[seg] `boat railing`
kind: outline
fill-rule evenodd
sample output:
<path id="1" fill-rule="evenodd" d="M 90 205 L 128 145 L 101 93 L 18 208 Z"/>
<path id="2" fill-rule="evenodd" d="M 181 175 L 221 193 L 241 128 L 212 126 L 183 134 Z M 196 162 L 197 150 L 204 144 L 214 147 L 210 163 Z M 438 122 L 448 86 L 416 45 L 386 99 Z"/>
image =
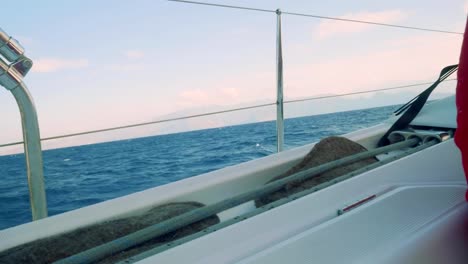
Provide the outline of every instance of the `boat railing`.
<path id="1" fill-rule="evenodd" d="M 18 42 L 0 29 L 0 85 L 10 91 L 16 100 L 21 113 L 23 132 L 24 150 L 26 158 L 27 174 L 29 187 L 32 216 L 33 220 L 35 220 L 47 217 L 47 207 L 44 183 L 42 154 L 37 114 L 32 98 L 23 80 L 23 78 L 32 67 L 32 61 L 24 55 L 24 50 Z"/>
<path id="2" fill-rule="evenodd" d="M 276 15 L 276 71 L 277 97 L 275 102 L 197 114 L 140 123 L 130 124 L 107 128 L 73 133 L 49 137 L 40 138 L 39 129 L 36 110 L 31 96 L 26 86 L 22 80 L 32 66 L 32 61 L 24 55 L 24 50 L 19 43 L 0 29 L 0 84 L 12 93 L 16 100 L 21 113 L 23 132 L 23 141 L 0 144 L 0 148 L 24 144 L 31 205 L 33 221 L 47 216 L 47 208 L 43 176 L 41 141 L 53 140 L 57 139 L 129 128 L 199 117 L 272 106 L 276 105 L 277 141 L 277 152 L 283 151 L 284 141 L 284 104 L 361 94 L 400 89 L 432 84 L 432 82 L 411 84 L 385 88 L 324 96 L 283 100 L 283 66 L 282 51 L 281 18 L 282 14 L 296 16 L 309 17 L 315 19 L 335 20 L 345 22 L 370 24 L 380 26 L 453 34 L 463 35 L 463 33 L 457 32 L 375 22 L 323 16 L 309 14 L 289 12 L 283 12 L 278 9 L 274 10 L 262 9 L 180 0 L 167 0 L 169 1 L 190 4 L 204 5 L 225 8 L 229 8 L 272 13 Z M 447 79 L 444 81 L 453 81 L 457 79 Z"/>
<path id="3" fill-rule="evenodd" d="M 137 127 L 159 124 L 183 120 L 203 117 L 207 116 L 223 114 L 241 111 L 249 110 L 278 105 L 275 101 L 270 103 L 251 105 L 243 107 L 225 109 L 223 110 L 208 112 L 198 114 L 181 116 L 145 122 L 129 124 L 93 130 L 84 131 L 65 134 L 41 138 L 41 142 L 55 140 L 72 137 L 106 132 Z M 432 84 L 434 82 L 423 82 L 421 83 L 416 83 L 398 86 L 367 90 L 345 93 L 322 96 L 316 96 L 293 99 L 287 100 L 283 100 L 283 105 L 302 102 L 320 100 L 331 98 L 335 98 L 344 97 L 362 94 L 366 94 L 386 91 L 413 88 Z M 16 141 L 0 144 L 0 148 L 21 145 L 25 142 L 23 141 Z M 454 78 L 444 80 L 444 82 L 452 82 L 458 80 Z"/>

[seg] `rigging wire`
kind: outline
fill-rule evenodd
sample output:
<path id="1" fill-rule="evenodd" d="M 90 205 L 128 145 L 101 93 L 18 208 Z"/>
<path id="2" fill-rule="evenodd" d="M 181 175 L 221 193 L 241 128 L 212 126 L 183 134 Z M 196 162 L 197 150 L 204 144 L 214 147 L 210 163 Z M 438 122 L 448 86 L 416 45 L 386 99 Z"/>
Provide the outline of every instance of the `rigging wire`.
<path id="1" fill-rule="evenodd" d="M 427 83 L 422 83 L 406 85 L 393 87 L 383 88 L 379 89 L 369 90 L 354 92 L 346 93 L 342 94 L 330 95 L 314 97 L 305 98 L 297 99 L 285 100 L 284 103 L 293 103 L 298 102 L 315 100 L 322 99 L 339 97 L 355 95 L 382 91 L 394 90 L 398 89 L 409 88 L 424 85 L 429 85 L 434 83 L 432 82 L 425 82 Z M 448 80 L 444 80 L 444 82 L 451 81 L 455 81 L 458 79 L 446 79 Z"/>
<path id="2" fill-rule="evenodd" d="M 168 122 L 174 121 L 194 118 L 225 113 L 231 112 L 251 109 L 264 107 L 269 106 L 276 105 L 276 103 L 267 103 L 258 105 L 243 107 L 232 109 L 211 112 L 200 114 L 191 115 L 173 118 L 164 119 L 153 121 L 133 124 L 114 127 L 102 129 L 93 130 L 62 135 L 49 137 L 41 139 L 41 141 L 45 141 L 76 136 L 97 133 L 110 131 L 123 129 L 136 127 L 149 125 Z M 25 142 L 21 141 L 19 142 L 14 142 L 0 145 L 0 148 L 10 146 L 23 144 Z"/>
<path id="3" fill-rule="evenodd" d="M 49 137 L 41 139 L 41 141 L 45 141 L 76 136 L 104 132 L 142 126 L 194 118 L 199 117 L 244 110 L 264 107 L 279 104 L 276 102 L 274 103 L 270 103 L 244 107 L 198 114 L 147 122 L 133 124 L 81 132 Z M 280 13 L 287 15 L 307 17 L 319 19 L 332 20 L 344 22 L 358 23 L 390 27 L 440 33 L 463 35 L 463 33 L 459 32 L 427 28 L 415 27 L 403 25 L 382 23 L 378 22 L 343 18 L 292 12 L 283 11 Z M 393 87 L 380 89 L 370 90 L 341 94 L 315 97 L 287 100 L 282 103 L 291 103 L 315 100 L 361 94 L 382 91 L 401 89 L 423 85 L 432 84 L 432 82 L 428 82 L 426 83 L 422 83 Z M 274 10 L 247 7 L 194 1 L 182 0 L 168 0 L 166 1 L 190 4 L 201 5 L 225 8 L 271 13 L 275 13 L 278 11 Z M 25 143 L 22 141 L 3 144 L 0 144 L 0 148 L 10 146 L 19 145 Z M 457 79 L 448 79 L 444 81 L 453 81 Z"/>
<path id="4" fill-rule="evenodd" d="M 245 7 L 229 5 L 220 4 L 201 2 L 194 1 L 178 0 L 168 0 L 166 1 L 174 2 L 178 2 L 182 3 L 191 4 L 201 5 L 218 7 L 227 8 L 244 10 L 253 11 L 266 12 L 270 13 L 274 13 L 277 11 L 272 10 L 255 8 Z"/>
<path id="5" fill-rule="evenodd" d="M 348 22 L 366 24 L 381 26 L 398 28 L 415 30 L 432 32 L 441 33 L 452 34 L 463 35 L 463 33 L 459 32 L 443 30 L 417 27 L 409 26 L 394 24 L 383 23 L 377 22 L 343 18 L 333 17 L 324 16 L 309 14 L 298 13 L 288 12 L 282 12 L 282 14 L 292 15 L 297 16 L 309 17 L 313 18 L 322 19 L 333 20 L 337 21 Z"/>
<path id="6" fill-rule="evenodd" d="M 276 105 L 277 101 L 273 103 L 268 103 L 251 106 L 235 108 L 231 109 L 209 112 L 200 114 L 190 115 L 147 122 L 133 124 L 101 129 L 87 131 L 74 133 L 48 137 L 41 139 L 41 141 L 46 141 L 76 136 L 105 132 L 123 129 L 136 127 L 168 122 L 180 120 L 190 119 L 200 117 L 232 112 L 252 109 L 259 108 Z M 331 98 L 349 96 L 358 94 L 362 94 L 383 91 L 415 87 L 418 86 L 432 84 L 432 82 L 427 82 L 425 83 L 421 83 L 392 87 L 370 90 L 355 92 L 340 94 L 307 98 L 287 100 L 283 101 L 284 104 L 291 103 Z M 4 144 L 0 144 L 0 148 L 5 147 L 23 144 L 23 141 L 18 141 Z M 443 82 L 451 81 L 455 81 L 458 79 L 448 79 Z"/>
<path id="7" fill-rule="evenodd" d="M 422 31 L 431 32 L 450 34 L 463 35 L 463 32 L 458 32 L 452 31 L 427 28 L 408 26 L 404 25 L 383 23 L 371 21 L 352 19 L 343 18 L 317 15 L 313 14 L 299 13 L 293 12 L 281 11 L 281 14 L 314 18 L 319 19 L 331 20 L 345 22 L 357 23 L 389 27 L 407 29 Z M 176 2 L 188 4 L 200 5 L 217 7 L 243 10 L 265 12 L 272 13 L 276 13 L 276 10 L 263 9 L 239 6 L 228 5 L 211 3 L 207 2 L 190 1 L 184 0 L 166 0 L 172 2 Z"/>

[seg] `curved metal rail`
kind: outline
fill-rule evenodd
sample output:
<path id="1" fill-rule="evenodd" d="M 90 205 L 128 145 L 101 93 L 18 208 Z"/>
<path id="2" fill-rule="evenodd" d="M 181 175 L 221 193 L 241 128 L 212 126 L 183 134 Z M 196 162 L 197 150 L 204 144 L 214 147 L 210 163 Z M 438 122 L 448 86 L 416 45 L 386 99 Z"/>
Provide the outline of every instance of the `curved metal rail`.
<path id="1" fill-rule="evenodd" d="M 21 114 L 24 146 L 26 160 L 31 209 L 32 213 L 32 219 L 36 220 L 47 217 L 47 207 L 44 183 L 42 155 L 40 137 L 37 114 L 32 98 L 26 86 L 22 80 L 32 66 L 32 61 L 28 58 L 24 56 L 24 50 L 18 42 L 9 36 L 0 28 L 0 86 L 4 87 L 12 93 L 18 105 Z"/>

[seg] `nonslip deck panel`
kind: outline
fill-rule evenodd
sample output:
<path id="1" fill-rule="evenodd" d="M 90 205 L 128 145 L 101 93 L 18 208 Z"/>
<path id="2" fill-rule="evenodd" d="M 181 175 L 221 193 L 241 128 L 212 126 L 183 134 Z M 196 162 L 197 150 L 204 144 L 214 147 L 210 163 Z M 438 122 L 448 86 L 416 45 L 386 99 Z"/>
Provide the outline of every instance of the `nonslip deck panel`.
<path id="1" fill-rule="evenodd" d="M 427 225 L 405 241 L 386 254 L 382 254 L 381 258 L 374 263 L 387 264 L 391 264 L 395 263 L 402 264 L 438 264 L 442 263 L 459 264 L 468 264 L 468 203 L 461 203 L 446 214 Z"/>
<path id="2" fill-rule="evenodd" d="M 286 263 L 292 260 L 296 263 L 374 263 L 387 252 L 401 244 L 409 237 L 415 234 L 429 224 L 445 214 L 456 206 L 464 203 L 464 195 L 466 188 L 462 186 L 431 186 L 427 187 L 407 187 L 399 188 L 368 204 L 291 238 L 243 260 L 237 263 L 254 263 L 263 264 Z"/>

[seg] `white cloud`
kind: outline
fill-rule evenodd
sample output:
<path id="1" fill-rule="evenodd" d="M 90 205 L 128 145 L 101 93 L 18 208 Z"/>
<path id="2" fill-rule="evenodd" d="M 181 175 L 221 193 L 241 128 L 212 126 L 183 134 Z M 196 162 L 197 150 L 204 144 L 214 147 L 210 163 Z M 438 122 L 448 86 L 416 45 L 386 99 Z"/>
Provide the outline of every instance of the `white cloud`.
<path id="1" fill-rule="evenodd" d="M 354 23 L 332 20 L 323 20 L 318 26 L 315 33 L 318 38 L 322 39 L 330 37 L 337 35 L 362 32 L 368 30 L 374 26 L 370 24 L 358 23 Z M 389 11 L 371 12 L 362 12 L 351 14 L 347 14 L 339 18 L 356 20 L 369 21 L 381 23 L 395 23 L 400 21 L 404 19 L 407 15 L 403 12 L 399 10 L 387 10 Z"/>
<path id="2" fill-rule="evenodd" d="M 127 52 L 126 50 L 124 54 L 126 58 L 133 60 L 135 60 L 143 58 L 145 54 L 142 51 L 138 50 L 128 50 Z"/>
<path id="3" fill-rule="evenodd" d="M 468 1 L 465 1 L 463 5 L 463 9 L 466 15 L 468 12 Z"/>
<path id="4" fill-rule="evenodd" d="M 50 58 L 40 59 L 34 60 L 34 64 L 32 70 L 34 72 L 45 73 L 54 72 L 62 70 L 73 69 L 79 69 L 87 67 L 89 63 L 87 59 L 70 59 Z"/>

